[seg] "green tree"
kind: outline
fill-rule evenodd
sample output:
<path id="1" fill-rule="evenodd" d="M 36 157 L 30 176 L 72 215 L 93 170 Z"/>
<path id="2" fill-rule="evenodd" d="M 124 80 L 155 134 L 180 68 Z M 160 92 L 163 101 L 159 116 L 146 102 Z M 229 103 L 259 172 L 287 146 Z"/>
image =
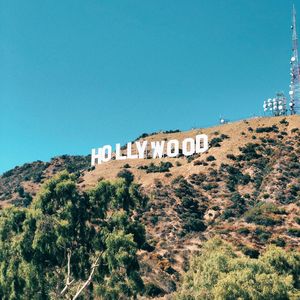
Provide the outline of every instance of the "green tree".
<path id="1" fill-rule="evenodd" d="M 114 182 L 102 181 L 93 189 L 87 192 L 79 192 L 74 175 L 63 172 L 47 182 L 28 208 L 9 208 L 2 211 L 0 218 L 0 299 L 56 299 L 60 298 L 75 299 L 82 297 L 86 299 L 91 299 L 95 296 L 111 299 L 134 298 L 143 288 L 143 283 L 139 273 L 139 267 L 136 252 L 145 242 L 145 230 L 139 220 L 139 212 L 148 199 L 140 193 L 140 187 L 136 184 L 123 178 L 119 178 Z"/>
<path id="2" fill-rule="evenodd" d="M 231 300 L 237 299 L 252 300 L 270 300 L 299 299 L 300 253 L 288 252 L 280 248 L 273 246 L 268 247 L 264 253 L 257 259 L 252 258 L 242 255 L 237 256 L 230 244 L 223 242 L 219 239 L 215 238 L 205 243 L 200 254 L 193 258 L 191 262 L 189 271 L 184 276 L 182 284 L 176 296 L 177 299 L 185 300 L 200 299 Z"/>

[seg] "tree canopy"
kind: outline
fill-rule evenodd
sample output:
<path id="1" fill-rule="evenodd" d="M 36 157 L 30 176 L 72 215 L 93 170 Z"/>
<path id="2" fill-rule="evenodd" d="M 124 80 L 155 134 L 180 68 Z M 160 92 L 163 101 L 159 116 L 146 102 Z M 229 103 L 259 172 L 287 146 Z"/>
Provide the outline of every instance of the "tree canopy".
<path id="1" fill-rule="evenodd" d="M 243 300 L 269 300 L 300 299 L 300 254 L 292 251 L 286 251 L 281 248 L 273 246 L 269 246 L 263 254 L 258 259 L 252 258 L 242 255 L 237 255 L 230 244 L 216 238 L 207 242 L 203 247 L 200 254 L 192 259 L 189 270 L 184 276 L 182 285 L 175 298 L 182 300 L 205 299 L 228 300 L 238 299 Z"/>
<path id="2" fill-rule="evenodd" d="M 145 242 L 145 227 L 140 223 L 138 211 L 145 205 L 147 199 L 140 191 L 139 185 L 133 183 L 133 178 L 120 178 L 113 182 L 101 180 L 94 189 L 87 192 L 80 192 L 76 185 L 76 177 L 66 172 L 62 172 L 44 184 L 40 192 L 28 208 L 20 208 L 12 207 L 2 210 L 0 214 L 0 299 L 92 299 L 97 295 L 98 299 L 127 299 L 134 298 L 143 288 L 143 282 L 139 273 L 139 266 L 137 258 L 137 250 L 142 247 Z"/>

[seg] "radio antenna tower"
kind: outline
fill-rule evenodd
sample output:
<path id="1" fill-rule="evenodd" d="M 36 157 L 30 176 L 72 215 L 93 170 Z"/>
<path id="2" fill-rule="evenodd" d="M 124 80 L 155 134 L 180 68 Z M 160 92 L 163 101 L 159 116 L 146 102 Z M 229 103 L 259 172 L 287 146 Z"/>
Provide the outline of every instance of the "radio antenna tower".
<path id="1" fill-rule="evenodd" d="M 291 114 L 295 114 L 300 112 L 300 69 L 299 65 L 298 48 L 298 40 L 296 28 L 296 12 L 295 7 L 293 4 L 292 17 L 292 27 L 291 25 L 292 33 L 292 42 L 293 48 L 292 46 L 291 68 L 291 78 L 290 93 L 289 91 L 290 97 L 290 110 Z"/>

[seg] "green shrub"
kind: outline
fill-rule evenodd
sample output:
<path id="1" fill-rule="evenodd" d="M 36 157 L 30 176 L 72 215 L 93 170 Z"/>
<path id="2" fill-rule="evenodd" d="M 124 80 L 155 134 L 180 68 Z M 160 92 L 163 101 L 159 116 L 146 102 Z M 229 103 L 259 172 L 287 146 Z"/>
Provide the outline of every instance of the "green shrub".
<path id="1" fill-rule="evenodd" d="M 207 228 L 206 227 L 202 220 L 201 220 L 196 217 L 192 217 L 194 216 L 187 218 L 183 227 L 187 232 L 193 232 L 191 231 L 199 232 L 203 231 Z"/>
<path id="2" fill-rule="evenodd" d="M 272 127 L 260 127 L 256 128 L 256 133 L 260 133 L 275 132 L 275 133 L 279 132 L 278 127 L 275 125 L 270 126 Z"/>
<path id="3" fill-rule="evenodd" d="M 237 233 L 241 234 L 242 235 L 248 235 L 250 232 L 251 231 L 247 228 L 244 227 L 242 228 L 237 229 Z"/>
<path id="4" fill-rule="evenodd" d="M 227 154 L 226 156 L 227 158 L 232 160 L 236 160 L 236 157 L 232 154 Z"/>
<path id="5" fill-rule="evenodd" d="M 283 211 L 278 208 L 273 204 L 269 203 L 261 203 L 249 210 L 245 214 L 245 221 L 248 223 L 253 223 L 259 225 L 267 226 L 271 226 L 278 225 L 282 223 L 282 220 L 277 217 L 277 218 L 273 217 L 273 214 L 281 214 L 285 211 Z"/>
<path id="6" fill-rule="evenodd" d="M 20 185 L 17 189 L 17 191 L 20 197 L 24 197 L 25 193 L 24 192 L 24 188 L 21 186 Z"/>
<path id="7" fill-rule="evenodd" d="M 261 157 L 262 157 L 262 155 L 258 153 L 257 154 L 257 150 L 259 150 L 260 145 L 256 143 L 249 143 L 242 147 L 239 148 L 242 153 L 243 154 L 238 157 L 240 161 L 241 160 L 250 161 L 253 159 L 257 159 Z"/>
<path id="8" fill-rule="evenodd" d="M 2 174 L 2 177 L 6 178 L 4 177 L 9 177 L 13 175 L 14 174 L 14 170 L 10 170 L 5 172 Z"/>
<path id="9" fill-rule="evenodd" d="M 259 256 L 259 251 L 256 249 L 245 247 L 244 248 L 243 246 L 242 251 L 245 255 L 251 257 L 249 258 L 253 258 L 257 259 Z"/>
<path id="10" fill-rule="evenodd" d="M 210 162 L 211 161 L 215 161 L 216 160 L 214 156 L 211 155 L 207 157 L 206 160 L 206 161 Z"/>
<path id="11" fill-rule="evenodd" d="M 229 208 L 230 209 L 225 209 L 222 215 L 222 218 L 226 220 L 230 218 L 235 216 L 235 211 L 233 209 Z"/>
<path id="12" fill-rule="evenodd" d="M 164 295 L 164 291 L 158 286 L 153 283 L 149 283 L 145 284 L 145 290 L 144 295 L 150 297 L 156 297 Z"/>
<path id="13" fill-rule="evenodd" d="M 182 199 L 184 197 L 192 197 L 192 198 L 197 196 L 197 193 L 193 186 L 189 183 L 183 178 L 183 177 L 179 179 L 178 186 L 174 188 L 175 195 L 180 198 Z"/>
<path id="14" fill-rule="evenodd" d="M 272 234 L 271 232 L 263 230 L 263 229 L 258 227 L 258 228 L 255 229 L 254 233 L 261 244 L 262 243 L 266 243 L 268 241 Z"/>
<path id="15" fill-rule="evenodd" d="M 172 163 L 168 162 L 164 162 L 162 161 L 157 167 L 154 163 L 150 163 L 147 167 L 146 165 L 146 173 L 154 173 L 165 172 L 169 172 L 169 170 L 172 166 L 173 167 Z"/>
<path id="16" fill-rule="evenodd" d="M 300 217 L 295 217 L 294 220 L 296 223 L 300 225 Z"/>
<path id="17" fill-rule="evenodd" d="M 218 184 L 214 182 L 209 183 L 205 184 L 202 186 L 205 191 L 208 191 L 213 189 L 218 188 Z"/>
<path id="18" fill-rule="evenodd" d="M 298 295 L 300 291 L 299 280 L 300 258 L 300 253 L 289 251 L 289 252 L 274 246 L 269 246 L 265 252 L 260 254 L 258 258 L 252 258 L 241 254 L 237 255 L 230 244 L 224 242 L 219 239 L 214 238 L 205 243 L 201 249 L 200 253 L 192 258 L 190 264 L 190 268 L 183 277 L 182 284 L 174 298 L 178 300 L 200 300 L 220 299 L 224 300 L 239 299 L 299 299 Z M 258 256 L 257 250 L 253 249 L 244 250 L 250 255 L 254 257 Z"/>
<path id="19" fill-rule="evenodd" d="M 300 235 L 300 229 L 298 228 L 289 228 L 287 231 L 288 235 L 295 237 L 298 237 L 299 239 Z"/>
<path id="20" fill-rule="evenodd" d="M 158 221 L 158 216 L 156 215 L 150 217 L 150 222 L 154 225 L 156 225 Z"/>
<path id="21" fill-rule="evenodd" d="M 222 138 L 218 137 L 214 138 L 212 138 L 209 143 L 210 145 L 210 147 L 218 147 L 222 146 L 220 144 L 223 140 Z"/>
<path id="22" fill-rule="evenodd" d="M 274 244 L 279 247 L 285 247 L 286 245 L 286 243 L 284 239 L 282 238 L 279 238 L 272 240 L 271 243 Z"/>
<path id="23" fill-rule="evenodd" d="M 126 182 L 129 183 L 133 182 L 134 178 L 134 176 L 129 170 L 125 169 L 121 170 L 117 175 L 117 177 L 125 179 Z"/>

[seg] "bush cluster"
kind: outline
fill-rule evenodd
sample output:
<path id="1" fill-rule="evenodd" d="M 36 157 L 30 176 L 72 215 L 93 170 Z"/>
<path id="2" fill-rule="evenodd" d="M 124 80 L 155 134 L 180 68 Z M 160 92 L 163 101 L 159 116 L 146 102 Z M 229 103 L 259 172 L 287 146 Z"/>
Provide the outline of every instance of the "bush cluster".
<path id="1" fill-rule="evenodd" d="M 169 172 L 170 168 L 173 167 L 172 163 L 170 162 L 163 162 L 162 160 L 158 166 L 153 163 L 151 163 L 148 165 L 146 165 L 138 167 L 138 169 L 146 170 L 146 173 L 154 173 L 165 172 Z"/>

